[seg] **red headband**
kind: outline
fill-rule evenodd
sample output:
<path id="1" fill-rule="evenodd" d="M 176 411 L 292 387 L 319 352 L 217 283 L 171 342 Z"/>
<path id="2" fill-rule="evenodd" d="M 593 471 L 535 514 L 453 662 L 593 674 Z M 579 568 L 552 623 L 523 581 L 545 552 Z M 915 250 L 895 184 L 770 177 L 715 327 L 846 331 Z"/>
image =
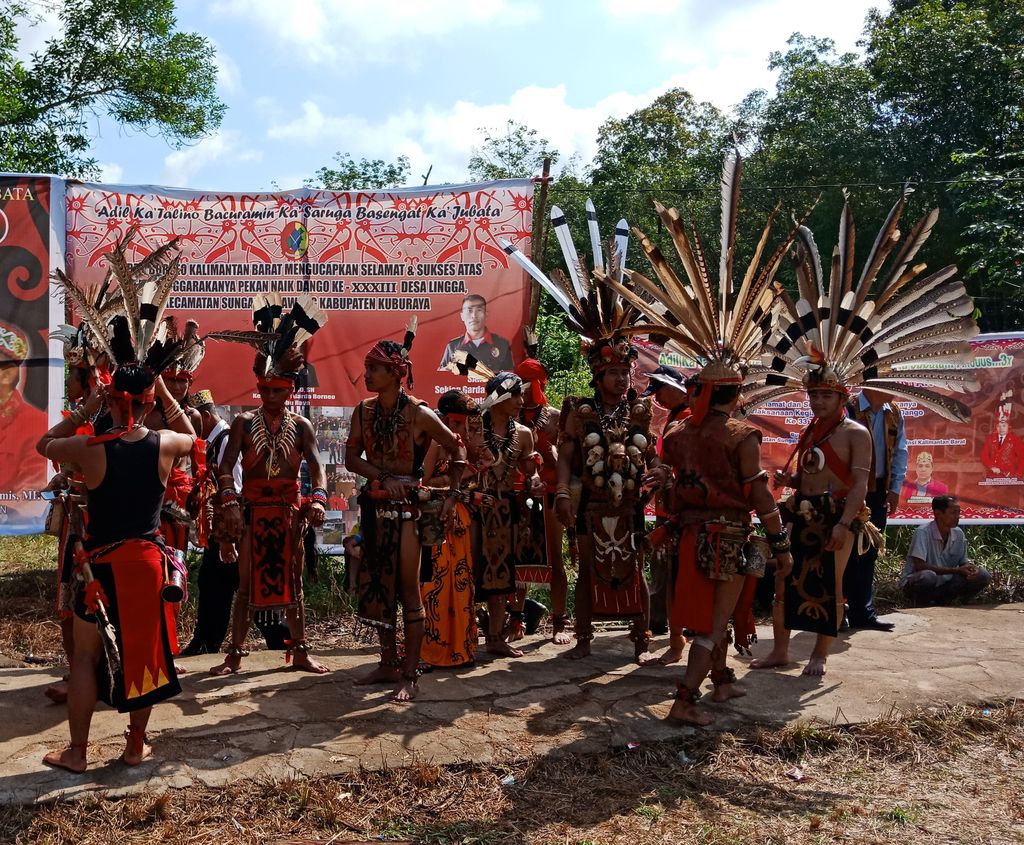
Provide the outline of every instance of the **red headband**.
<path id="1" fill-rule="evenodd" d="M 393 372 L 399 379 L 406 378 L 409 387 L 412 387 L 412 367 L 407 355 L 407 351 L 403 348 L 398 352 L 389 354 L 379 341 L 369 351 L 366 355 L 365 360 L 374 362 L 383 365 Z"/>
<path id="2" fill-rule="evenodd" d="M 170 368 L 161 372 L 161 377 L 173 379 L 175 380 L 184 379 L 191 383 L 194 377 L 193 373 L 180 368 Z"/>
<path id="3" fill-rule="evenodd" d="M 269 376 L 257 377 L 257 387 L 280 388 L 286 388 L 293 391 L 295 384 L 294 380 L 288 377 L 278 375 L 274 376 Z"/>

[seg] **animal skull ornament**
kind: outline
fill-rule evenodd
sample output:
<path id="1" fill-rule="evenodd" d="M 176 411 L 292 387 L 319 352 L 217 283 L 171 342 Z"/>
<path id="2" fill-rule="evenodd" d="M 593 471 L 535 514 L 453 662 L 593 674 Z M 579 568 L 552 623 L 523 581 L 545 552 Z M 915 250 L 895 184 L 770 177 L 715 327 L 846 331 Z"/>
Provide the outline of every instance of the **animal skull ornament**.
<path id="1" fill-rule="evenodd" d="M 594 445 L 588 452 L 586 462 L 588 466 L 593 467 L 604 457 L 604 448 L 598 445 Z"/>
<path id="2" fill-rule="evenodd" d="M 648 445 L 648 439 L 642 434 L 638 433 L 633 436 L 632 440 L 632 444 L 641 450 L 645 449 Z"/>
<path id="3" fill-rule="evenodd" d="M 610 444 L 607 463 L 610 470 L 615 473 L 621 473 L 625 471 L 629 464 L 625 443 L 618 442 Z"/>
<path id="4" fill-rule="evenodd" d="M 617 505 L 621 504 L 623 496 L 624 483 L 622 475 L 617 472 L 613 472 L 608 479 L 608 485 L 612 498 L 613 502 Z"/>
<path id="5" fill-rule="evenodd" d="M 592 447 L 600 443 L 600 435 L 596 432 L 591 432 L 585 437 L 584 441 L 584 445 L 588 447 Z"/>

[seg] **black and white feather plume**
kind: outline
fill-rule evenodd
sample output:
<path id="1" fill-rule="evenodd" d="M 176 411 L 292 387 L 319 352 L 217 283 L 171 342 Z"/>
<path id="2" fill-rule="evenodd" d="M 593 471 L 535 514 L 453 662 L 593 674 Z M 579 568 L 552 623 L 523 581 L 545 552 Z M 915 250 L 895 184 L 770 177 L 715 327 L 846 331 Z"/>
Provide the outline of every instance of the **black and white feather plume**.
<path id="1" fill-rule="evenodd" d="M 775 397 L 816 385 L 849 388 L 868 388 L 917 402 L 947 419 L 964 422 L 970 411 L 962 401 L 945 393 L 964 394 L 979 389 L 974 370 L 967 365 L 972 352 L 968 340 L 978 333 L 973 303 L 953 265 L 925 275 L 926 265 L 911 263 L 931 232 L 938 215 L 936 210 L 929 211 L 903 240 L 898 224 L 912 189 L 908 185 L 890 211 L 855 282 L 854 265 L 854 214 L 848 195 L 845 199 L 828 284 L 824 284 L 820 258 L 811 232 L 801 226 L 792 254 L 800 298 L 780 297 L 774 306 L 773 323 L 758 372 L 759 386 L 746 397 L 747 410 Z"/>
<path id="2" fill-rule="evenodd" d="M 265 377 L 294 374 L 303 366 L 301 346 L 327 323 L 327 313 L 321 309 L 316 299 L 309 295 L 303 295 L 297 298 L 290 308 L 284 308 L 280 294 L 258 294 L 252 302 L 254 329 L 269 338 L 260 344 L 255 368 L 258 376 Z M 243 343 L 251 341 L 239 338 Z"/>
<path id="3" fill-rule="evenodd" d="M 622 281 L 628 240 L 628 227 L 624 218 L 617 223 L 614 237 L 602 245 L 596 211 L 589 198 L 586 205 L 588 232 L 592 253 L 592 268 L 588 269 L 587 258 L 577 250 L 562 210 L 556 206 L 551 209 L 552 224 L 566 265 L 566 274 L 556 269 L 548 276 L 508 240 L 498 238 L 502 249 L 548 292 L 565 313 L 567 325 L 590 345 L 619 336 L 640 317 L 640 313 L 610 288 L 597 282 L 607 279 Z"/>

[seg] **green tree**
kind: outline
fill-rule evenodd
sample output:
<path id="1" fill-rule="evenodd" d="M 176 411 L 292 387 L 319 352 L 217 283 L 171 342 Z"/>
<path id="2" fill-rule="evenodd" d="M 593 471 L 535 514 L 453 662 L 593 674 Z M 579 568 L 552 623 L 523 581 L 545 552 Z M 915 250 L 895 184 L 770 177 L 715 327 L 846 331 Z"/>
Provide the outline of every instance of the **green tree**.
<path id="1" fill-rule="evenodd" d="M 545 158 L 551 157 L 553 163 L 558 160 L 558 151 L 550 148 L 548 140 L 539 136 L 537 131 L 510 119 L 506 124 L 504 134 L 498 134 L 489 128 L 481 128 L 484 139 L 482 144 L 473 150 L 468 166 L 470 178 L 475 181 L 487 181 L 516 178 L 529 178 L 541 172 Z"/>
<path id="2" fill-rule="evenodd" d="M 952 193 L 959 201 L 958 211 L 967 222 L 964 234 L 965 243 L 959 248 L 960 264 L 967 278 L 984 280 L 975 299 L 987 328 L 996 330 L 1019 329 L 1024 323 L 1024 296 L 1022 290 L 1024 255 L 1024 153 L 1006 153 L 994 158 L 982 153 L 955 156 L 955 163 L 967 170 L 954 184 Z"/>
<path id="3" fill-rule="evenodd" d="M 337 167 L 322 167 L 316 171 L 316 178 L 307 181 L 307 186 L 339 191 L 358 190 L 376 190 L 400 187 L 404 184 L 410 171 L 410 162 L 406 156 L 400 156 L 393 162 L 377 159 L 361 158 L 358 163 L 347 153 L 338 152 L 334 157 Z"/>
<path id="4" fill-rule="evenodd" d="M 94 176 L 98 171 L 95 159 L 88 155 L 91 140 L 86 120 L 95 115 L 106 115 L 123 126 L 159 133 L 177 147 L 208 134 L 220 125 L 225 109 L 216 94 L 217 75 L 214 46 L 199 34 L 176 31 L 173 0 L 64 0 L 59 7 L 60 32 L 23 64 L 16 56 L 18 22 L 31 22 L 27 6 L 17 0 L 0 0 L 0 169 L 51 172 L 73 177 Z"/>
<path id="5" fill-rule="evenodd" d="M 598 131 L 598 149 L 590 175 L 594 191 L 594 201 L 601 220 L 614 220 L 624 217 L 650 235 L 658 226 L 652 200 L 657 199 L 667 205 L 676 205 L 692 219 L 705 223 L 709 210 L 717 204 L 717 187 L 724 151 L 731 142 L 729 124 L 725 116 L 710 103 L 696 101 L 690 93 L 681 88 L 674 88 L 659 96 L 650 104 L 621 119 L 609 119 Z M 660 189 L 656 196 L 649 192 L 652 187 Z"/>

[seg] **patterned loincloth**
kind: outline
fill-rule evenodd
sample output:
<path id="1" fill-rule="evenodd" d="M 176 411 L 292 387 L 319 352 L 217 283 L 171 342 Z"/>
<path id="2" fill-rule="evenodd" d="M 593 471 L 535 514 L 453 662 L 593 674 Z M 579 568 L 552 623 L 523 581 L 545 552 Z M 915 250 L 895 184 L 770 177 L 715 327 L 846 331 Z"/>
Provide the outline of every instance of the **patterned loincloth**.
<path id="1" fill-rule="evenodd" d="M 792 555 L 794 563 L 791 575 L 786 579 L 784 608 L 786 628 L 837 637 L 842 616 L 842 586 L 836 583 L 836 565 L 834 552 L 823 549 L 840 517 L 843 510 L 828 494 L 814 496 L 797 496 L 793 498 L 792 512 L 784 511 L 791 523 Z M 799 509 L 800 503 L 805 501 L 811 505 L 811 511 L 805 516 Z"/>

